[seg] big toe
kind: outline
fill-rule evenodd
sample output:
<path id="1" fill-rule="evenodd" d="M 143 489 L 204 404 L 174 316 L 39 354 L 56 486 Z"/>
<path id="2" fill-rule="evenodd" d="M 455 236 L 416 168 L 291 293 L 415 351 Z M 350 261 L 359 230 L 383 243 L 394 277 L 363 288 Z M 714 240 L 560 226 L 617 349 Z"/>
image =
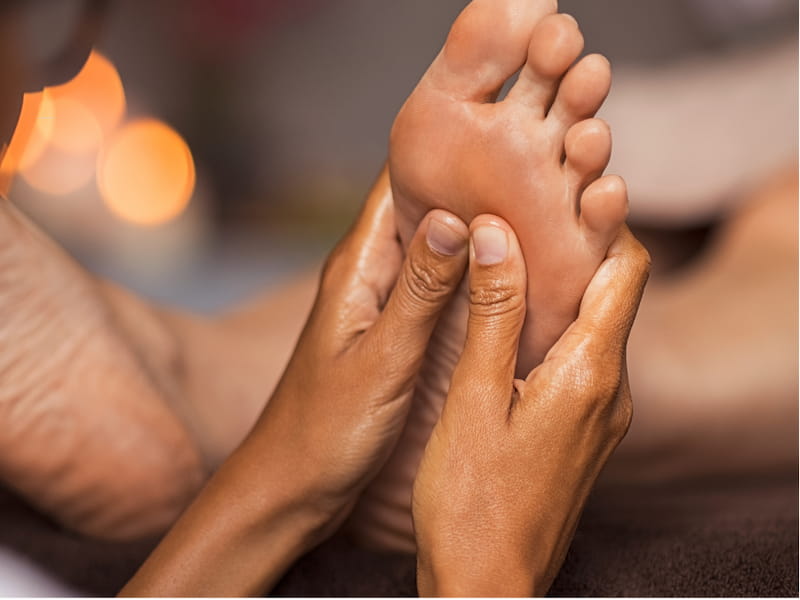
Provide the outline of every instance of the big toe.
<path id="1" fill-rule="evenodd" d="M 627 189 L 624 181 L 621 177 L 614 175 L 607 175 L 596 180 L 585 189 L 580 200 L 580 222 L 586 238 L 600 252 L 605 252 L 617 234 L 627 215 L 628 209 Z"/>
<path id="2" fill-rule="evenodd" d="M 518 102 L 529 106 L 538 118 L 543 118 L 554 99 L 559 82 L 564 75 L 583 50 L 584 39 L 574 18 L 565 14 L 553 14 L 542 19 L 532 32 L 527 52 L 527 59 L 516 83 L 510 91 L 507 99 L 512 102 Z"/>
<path id="3" fill-rule="evenodd" d="M 436 87 L 456 97 L 477 101 L 486 101 L 494 99 L 507 79 L 517 71 L 525 61 L 532 32 L 541 19 L 557 10 L 557 0 L 473 0 L 462 12 L 453 25 L 443 48 L 429 70 L 428 79 Z"/>

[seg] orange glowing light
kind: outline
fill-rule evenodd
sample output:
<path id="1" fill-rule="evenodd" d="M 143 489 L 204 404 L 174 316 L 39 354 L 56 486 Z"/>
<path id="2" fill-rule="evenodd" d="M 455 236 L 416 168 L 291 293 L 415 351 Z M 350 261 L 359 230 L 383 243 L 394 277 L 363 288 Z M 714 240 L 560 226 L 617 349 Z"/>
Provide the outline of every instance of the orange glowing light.
<path id="1" fill-rule="evenodd" d="M 0 170 L 0 174 L 10 177 L 17 170 L 32 187 L 50 194 L 68 194 L 81 187 L 92 177 L 97 154 L 104 139 L 112 133 L 123 118 L 126 108 L 124 90 L 117 70 L 104 56 L 93 50 L 79 73 L 71 80 L 61 85 L 44 88 L 43 92 L 25 94 L 19 121 Z"/>
<path id="2" fill-rule="evenodd" d="M 24 94 L 19 118 L 12 137 L 0 167 L 0 173 L 9 177 L 18 170 L 26 168 L 35 162 L 45 151 L 53 127 L 52 110 L 52 103 L 43 103 L 43 92 Z"/>
<path id="3" fill-rule="evenodd" d="M 76 191 L 84 186 L 91 180 L 94 173 L 95 165 L 94 154 L 81 154 L 67 153 L 54 148 L 49 148 L 46 152 L 31 165 L 21 172 L 22 178 L 32 187 L 42 192 L 53 195 L 65 195 Z"/>
<path id="4" fill-rule="evenodd" d="M 32 103 L 37 108 L 33 109 L 33 128 L 24 146 L 20 161 L 19 168 L 25 169 L 36 162 L 46 150 L 55 126 L 55 107 L 51 98 L 44 91 L 30 95 Z M 25 110 L 25 101 L 30 94 L 25 94 L 23 102 L 23 113 Z M 12 138 L 12 146 L 14 141 Z"/>
<path id="5" fill-rule="evenodd" d="M 74 133 L 85 117 L 85 113 L 76 115 L 73 104 L 67 106 L 63 115 L 58 109 L 60 100 L 67 99 L 83 106 L 93 117 L 102 134 L 107 137 L 120 122 L 125 112 L 126 104 L 124 89 L 118 72 L 112 63 L 96 50 L 92 50 L 86 62 L 78 74 L 71 80 L 61 85 L 46 88 L 46 92 L 50 94 L 57 107 L 55 114 L 57 134 L 60 128 L 58 122 L 62 119 L 69 121 L 73 118 L 78 118 L 77 124 L 64 126 L 66 132 Z M 53 142 L 65 149 L 70 149 L 70 141 L 64 145 L 64 139 L 58 137 Z"/>
<path id="6" fill-rule="evenodd" d="M 166 124 L 154 119 L 143 119 L 126 124 L 112 137 L 98 159 L 97 180 L 100 192 L 109 209 L 122 219 L 141 225 L 157 225 L 168 221 L 179 215 L 189 203 L 195 185 L 195 171 L 191 152 L 183 138 Z"/>
<path id="7" fill-rule="evenodd" d="M 40 116 L 39 123 L 48 118 L 46 114 L 48 110 L 52 114 L 49 135 L 49 142 L 53 147 L 66 152 L 76 154 L 94 152 L 98 150 L 103 138 L 103 133 L 99 121 L 87 106 L 78 100 L 66 95 L 54 96 L 45 88 L 41 111 L 46 116 Z"/>

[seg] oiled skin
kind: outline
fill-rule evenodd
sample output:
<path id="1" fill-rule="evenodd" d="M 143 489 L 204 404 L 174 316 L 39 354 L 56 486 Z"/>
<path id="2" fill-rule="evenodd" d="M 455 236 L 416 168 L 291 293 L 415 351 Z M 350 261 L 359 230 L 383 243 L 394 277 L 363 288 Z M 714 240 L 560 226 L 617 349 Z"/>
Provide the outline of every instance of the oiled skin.
<path id="1" fill-rule="evenodd" d="M 548 350 L 576 318 L 582 294 L 628 214 L 624 180 L 615 176 L 601 176 L 611 152 L 610 130 L 602 120 L 592 118 L 608 93 L 611 78 L 607 59 L 592 54 L 573 64 L 583 48 L 583 38 L 573 17 L 555 13 L 557 3 L 544 0 L 474 0 L 459 15 L 443 48 L 400 111 L 392 128 L 389 168 L 401 239 L 406 240 L 421 216 L 432 207 L 445 208 L 468 222 L 483 212 L 506 219 L 519 237 L 527 271 L 526 323 L 520 338 L 517 375 L 522 377 L 543 360 Z M 392 458 L 357 508 L 353 520 L 353 532 L 364 544 L 413 553 L 414 541 L 410 515 L 411 487 L 423 450 L 441 410 L 455 364 L 464 342 L 467 306 L 465 289 L 440 321 L 429 349 L 406 430 Z M 502 84 L 521 66 L 520 76 L 503 101 L 494 102 Z"/>

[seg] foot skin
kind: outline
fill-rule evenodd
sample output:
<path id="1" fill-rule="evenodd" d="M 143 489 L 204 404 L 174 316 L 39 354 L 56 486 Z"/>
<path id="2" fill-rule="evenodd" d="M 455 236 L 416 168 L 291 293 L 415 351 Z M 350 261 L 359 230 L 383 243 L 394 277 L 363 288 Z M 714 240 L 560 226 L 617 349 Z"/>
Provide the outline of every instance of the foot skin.
<path id="1" fill-rule="evenodd" d="M 625 183 L 617 176 L 600 177 L 610 158 L 611 140 L 607 124 L 593 117 L 610 89 L 610 67 L 604 56 L 588 55 L 572 66 L 583 49 L 583 38 L 573 17 L 555 13 L 557 3 L 547 0 L 474 0 L 457 19 L 444 47 L 397 116 L 391 135 L 390 172 L 400 235 L 406 243 L 424 214 L 433 207 L 448 209 L 468 222 L 481 213 L 496 214 L 511 223 L 520 240 L 528 269 L 528 311 L 520 348 L 518 374 L 525 375 L 543 360 L 550 347 L 576 317 L 581 296 L 628 213 Z M 358 538 L 372 546 L 411 551 L 414 547 L 409 507 L 413 479 L 430 432 L 439 415 L 465 330 L 462 299 L 441 323 L 434 337 L 404 437 L 381 475 L 369 489 L 353 518 Z M 519 77 L 504 100 L 495 102 L 503 84 L 519 70 Z"/>
<path id="2" fill-rule="evenodd" d="M 206 469 L 201 455 L 187 430 L 167 403 L 181 369 L 171 351 L 174 346 L 151 311 L 126 302 L 126 311 L 119 312 L 101 283 L 92 279 L 6 201 L 0 198 L 0 311 L 4 316 L 0 329 L 3 344 L 0 359 L 0 481 L 61 524 L 82 534 L 111 539 L 126 539 L 159 534 L 175 519 L 203 482 Z M 175 373 L 153 371 L 151 364 L 171 364 Z M 135 309 L 135 329 L 125 327 Z"/>

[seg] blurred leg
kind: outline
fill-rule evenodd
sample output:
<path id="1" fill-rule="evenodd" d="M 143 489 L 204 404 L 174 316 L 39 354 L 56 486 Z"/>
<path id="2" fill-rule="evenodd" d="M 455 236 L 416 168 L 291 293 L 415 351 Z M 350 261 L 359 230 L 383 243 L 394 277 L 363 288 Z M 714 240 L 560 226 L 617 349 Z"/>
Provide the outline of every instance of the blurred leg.
<path id="1" fill-rule="evenodd" d="M 609 476 L 661 479 L 667 477 L 754 472 L 796 472 L 797 458 L 798 338 L 797 177 L 794 168 L 777 176 L 759 190 L 721 229 L 703 256 L 681 273 L 653 279 L 648 288 L 630 340 L 628 358 L 635 411 L 634 422 L 609 469 Z"/>
<path id="2" fill-rule="evenodd" d="M 685 59 L 656 69 L 649 67 L 615 66 L 613 89 L 600 114 L 614 129 L 614 149 L 608 171 L 624 175 L 629 187 L 631 219 L 634 223 L 689 226 L 726 215 L 744 199 L 742 191 L 759 184 L 779 166 L 795 159 L 797 152 L 797 37 L 765 45 Z"/>
<path id="3" fill-rule="evenodd" d="M 264 297 L 240 311 L 219 319 L 204 319 L 158 308 L 111 284 L 94 279 L 4 199 L 0 207 L 0 329 L 0 481 L 61 524 L 86 535 L 117 539 L 151 536 L 163 532 L 189 503 L 211 470 L 221 463 L 246 434 L 274 388 L 302 327 L 317 286 L 314 275 Z"/>

